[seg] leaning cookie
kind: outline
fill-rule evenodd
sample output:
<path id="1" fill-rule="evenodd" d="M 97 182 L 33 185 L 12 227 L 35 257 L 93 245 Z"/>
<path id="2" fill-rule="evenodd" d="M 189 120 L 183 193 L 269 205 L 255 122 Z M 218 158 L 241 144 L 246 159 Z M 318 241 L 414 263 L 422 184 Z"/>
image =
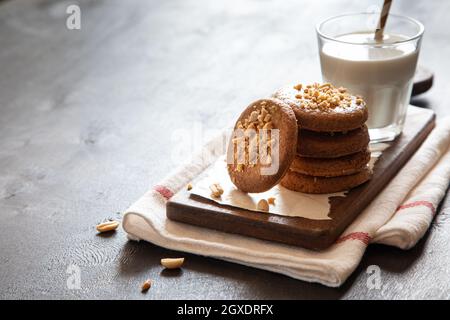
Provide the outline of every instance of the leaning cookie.
<path id="1" fill-rule="evenodd" d="M 357 129 L 349 131 L 345 133 L 322 133 L 306 130 L 299 130 L 298 146 L 297 151 L 299 156 L 306 157 L 329 158 L 336 158 L 360 152 L 366 149 L 370 139 L 367 127 L 368 126 L 364 125 Z"/>
<path id="2" fill-rule="evenodd" d="M 363 170 L 355 174 L 336 177 L 317 177 L 306 175 L 289 170 L 283 178 L 280 183 L 284 187 L 290 190 L 306 193 L 317 194 L 324 194 L 345 191 L 362 184 L 370 179 L 372 175 L 372 171 L 367 167 Z"/>
<path id="3" fill-rule="evenodd" d="M 296 153 L 298 132 L 297 122 L 291 107 L 278 99 L 261 99 L 249 105 L 240 116 L 235 125 L 227 150 L 227 162 L 228 172 L 232 182 L 241 191 L 252 193 L 263 192 L 268 190 L 279 182 L 287 171 Z"/>
<path id="4" fill-rule="evenodd" d="M 273 97 L 282 100 L 290 105 L 293 109 L 299 125 L 301 129 L 306 129 L 321 132 L 339 132 L 352 130 L 361 127 L 366 121 L 368 117 L 368 111 L 365 102 L 360 98 L 349 94 L 345 88 L 336 88 L 328 83 L 320 85 L 317 83 L 304 86 L 300 84 L 279 89 L 273 95 Z"/>
<path id="5" fill-rule="evenodd" d="M 330 159 L 322 158 L 312 158 L 296 156 L 290 168 L 291 171 L 307 175 L 321 177 L 332 177 L 350 175 L 363 171 L 370 160 L 370 153 L 366 148 L 366 150 L 353 154 L 337 158 Z"/>

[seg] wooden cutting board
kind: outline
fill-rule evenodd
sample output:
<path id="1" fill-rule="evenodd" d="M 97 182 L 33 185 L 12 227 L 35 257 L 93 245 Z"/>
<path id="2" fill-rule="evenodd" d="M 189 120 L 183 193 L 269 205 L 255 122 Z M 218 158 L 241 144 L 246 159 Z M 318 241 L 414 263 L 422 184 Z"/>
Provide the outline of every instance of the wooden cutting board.
<path id="1" fill-rule="evenodd" d="M 330 220 L 313 220 L 300 217 L 291 217 L 250 211 L 229 206 L 220 205 L 210 200 L 191 194 L 184 190 L 175 195 L 167 203 L 167 217 L 172 220 L 221 231 L 299 246 L 311 249 L 323 249 L 333 244 L 344 230 L 384 187 L 395 175 L 418 148 L 433 128 L 435 123 L 435 114 L 427 110 L 414 108 L 415 112 L 410 113 L 407 117 L 403 132 L 382 155 L 374 166 L 374 175 L 370 181 L 350 191 L 346 197 L 336 197 L 330 198 Z"/>

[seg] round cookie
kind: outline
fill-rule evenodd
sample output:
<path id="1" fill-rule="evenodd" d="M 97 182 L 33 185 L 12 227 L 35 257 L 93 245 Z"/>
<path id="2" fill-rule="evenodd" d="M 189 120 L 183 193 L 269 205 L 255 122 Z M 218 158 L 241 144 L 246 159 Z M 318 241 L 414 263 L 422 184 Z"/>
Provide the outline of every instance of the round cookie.
<path id="1" fill-rule="evenodd" d="M 361 98 L 348 94 L 345 88 L 336 88 L 329 84 L 324 84 L 320 85 L 316 83 L 315 84 L 306 86 L 299 85 L 282 88 L 274 93 L 273 97 L 281 100 L 290 105 L 293 109 L 300 127 L 304 129 L 321 132 L 339 132 L 353 130 L 363 125 L 366 121 L 368 117 L 368 111 L 365 103 Z"/>
<path id="2" fill-rule="evenodd" d="M 345 133 L 322 133 L 306 130 L 299 130 L 299 134 L 297 150 L 298 155 L 305 157 L 328 158 L 336 158 L 359 152 L 365 150 L 370 140 L 368 129 L 366 125 L 364 125 L 357 129 L 349 131 Z"/>
<path id="3" fill-rule="evenodd" d="M 302 174 L 320 177 L 334 177 L 338 176 L 351 175 L 361 171 L 365 168 L 370 159 L 370 153 L 366 148 L 366 150 L 353 154 L 333 159 L 319 158 L 312 158 L 296 156 L 291 165 L 290 170 Z"/>
<path id="4" fill-rule="evenodd" d="M 371 178 L 372 172 L 367 166 L 365 169 L 355 174 L 336 177 L 317 177 L 306 175 L 289 170 L 283 178 L 280 183 L 284 187 L 290 190 L 306 193 L 319 194 L 333 193 L 336 192 L 345 191 L 355 187 L 367 181 Z"/>
<path id="5" fill-rule="evenodd" d="M 298 131 L 297 121 L 291 107 L 280 100 L 271 98 L 269 99 L 261 99 L 249 105 L 240 116 L 236 123 L 228 145 L 227 154 L 227 162 L 228 172 L 232 182 L 239 189 L 244 192 L 255 193 L 266 191 L 278 183 L 287 171 L 292 161 L 296 154 Z M 265 159 L 260 154 L 259 146 L 257 149 L 256 163 L 252 164 L 250 160 L 251 148 L 250 140 L 254 141 L 254 136 L 249 139 L 241 136 L 243 131 L 246 135 L 249 129 L 254 129 L 259 137 L 260 129 L 270 129 L 271 147 L 267 147 L 267 151 L 270 155 L 270 148 L 274 148 L 278 147 L 278 158 L 274 153 L 273 156 Z M 239 157 L 238 147 L 244 141 L 245 148 L 240 154 L 245 154 L 244 161 L 238 161 Z M 272 129 L 278 129 L 278 139 L 276 139 L 275 131 Z M 276 153 L 276 148 L 272 150 Z"/>

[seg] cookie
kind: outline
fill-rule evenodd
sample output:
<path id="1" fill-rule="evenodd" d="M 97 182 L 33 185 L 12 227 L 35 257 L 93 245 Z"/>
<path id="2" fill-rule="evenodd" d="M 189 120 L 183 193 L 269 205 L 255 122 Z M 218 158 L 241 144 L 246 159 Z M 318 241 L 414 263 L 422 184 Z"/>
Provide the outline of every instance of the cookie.
<path id="1" fill-rule="evenodd" d="M 370 160 L 370 153 L 366 148 L 366 150 L 353 154 L 337 158 L 330 159 L 322 158 L 312 158 L 296 156 L 291 165 L 290 170 L 302 174 L 320 177 L 333 177 L 354 174 L 364 169 Z"/>
<path id="2" fill-rule="evenodd" d="M 352 130 L 361 127 L 366 121 L 368 117 L 368 111 L 365 102 L 359 97 L 354 96 L 348 93 L 345 88 L 336 88 L 327 83 L 321 85 L 316 84 L 303 86 L 301 85 L 290 86 L 280 89 L 273 94 L 273 97 L 281 100 L 290 105 L 293 109 L 299 126 L 304 129 L 321 132 L 339 132 Z"/>
<path id="3" fill-rule="evenodd" d="M 299 130 L 299 134 L 297 150 L 298 154 L 303 157 L 330 158 L 336 158 L 359 152 L 365 150 L 370 140 L 368 129 L 366 125 L 364 125 L 357 129 L 349 131 L 345 133 L 322 133 L 306 130 Z"/>
<path id="4" fill-rule="evenodd" d="M 299 173 L 289 170 L 283 178 L 280 183 L 284 187 L 290 190 L 306 193 L 319 194 L 333 193 L 348 190 L 362 184 L 370 179 L 372 175 L 372 171 L 367 167 L 356 174 L 334 177 L 316 177 Z"/>
<path id="5" fill-rule="evenodd" d="M 298 133 L 298 127 L 294 112 L 289 105 L 277 99 L 261 99 L 249 105 L 240 116 L 236 123 L 227 148 L 227 162 L 228 172 L 232 182 L 241 191 L 253 193 L 266 191 L 278 183 L 287 171 L 296 154 Z M 266 133 L 270 139 L 264 139 Z"/>

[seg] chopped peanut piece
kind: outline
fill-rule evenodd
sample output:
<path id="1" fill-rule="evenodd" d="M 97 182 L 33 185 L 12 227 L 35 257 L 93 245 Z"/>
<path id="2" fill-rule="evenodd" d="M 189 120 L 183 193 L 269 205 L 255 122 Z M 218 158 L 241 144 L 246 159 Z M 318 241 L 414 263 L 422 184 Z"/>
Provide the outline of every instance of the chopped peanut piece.
<path id="1" fill-rule="evenodd" d="M 120 223 L 117 221 L 109 221 L 107 222 L 101 223 L 96 226 L 97 231 L 98 231 L 101 233 L 115 230 L 116 229 L 117 229 Z"/>
<path id="2" fill-rule="evenodd" d="M 210 186 L 211 194 L 211 196 L 214 198 L 220 198 L 224 191 L 220 185 L 219 183 L 215 183 Z"/>
<path id="3" fill-rule="evenodd" d="M 184 262 L 184 258 L 163 258 L 165 259 L 161 259 L 161 265 L 165 267 L 167 269 L 176 269 L 180 268 L 183 264 Z"/>
<path id="4" fill-rule="evenodd" d="M 259 201 L 257 205 L 257 210 L 264 211 L 269 211 L 269 206 L 268 202 L 264 199 L 263 199 L 259 200 Z"/>
<path id="5" fill-rule="evenodd" d="M 150 279 L 148 279 L 142 284 L 141 288 L 141 292 L 145 292 L 149 290 L 151 286 L 152 283 Z"/>

